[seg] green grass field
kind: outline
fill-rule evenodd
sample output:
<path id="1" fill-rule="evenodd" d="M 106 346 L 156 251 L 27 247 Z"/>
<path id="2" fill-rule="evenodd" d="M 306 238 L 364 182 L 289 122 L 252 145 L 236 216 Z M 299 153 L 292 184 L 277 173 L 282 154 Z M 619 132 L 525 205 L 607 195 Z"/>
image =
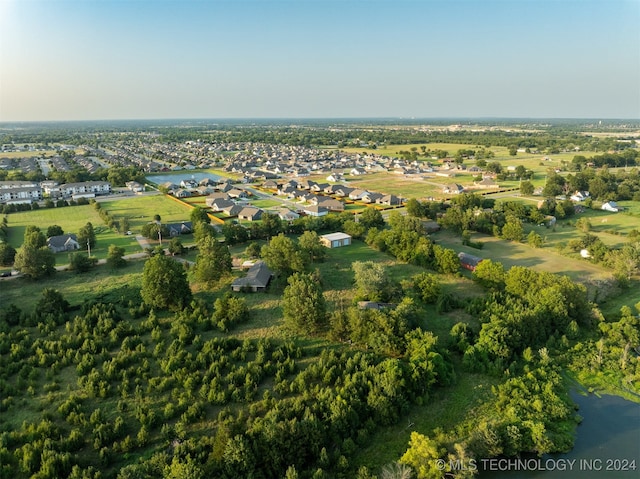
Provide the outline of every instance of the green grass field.
<path id="1" fill-rule="evenodd" d="M 526 244 L 506 241 L 495 237 L 478 234 L 473 235 L 473 241 L 478 241 L 484 244 L 483 249 L 477 249 L 462 245 L 462 238 L 445 231 L 441 231 L 430 235 L 440 245 L 453 249 L 457 252 L 463 252 L 502 263 L 507 268 L 514 266 L 521 266 L 530 267 L 536 270 L 566 275 L 576 281 L 585 282 L 593 280 L 611 279 L 611 272 L 603 267 L 581 259 L 573 259 L 560 254 L 550 247 L 532 248 Z"/>
<path id="2" fill-rule="evenodd" d="M 28 313 L 32 311 L 41 294 L 42 290 L 46 288 L 52 288 L 61 292 L 67 301 L 73 306 L 78 306 L 87 298 L 93 297 L 97 294 L 102 293 L 106 294 L 116 292 L 119 288 L 126 287 L 140 288 L 141 284 L 144 261 L 129 261 L 126 266 L 120 269 L 113 270 L 105 265 L 100 265 L 83 274 L 78 274 L 68 271 L 56 272 L 52 277 L 34 281 L 24 278 L 19 278 L 3 281 L 0 285 L 0 305 L 16 304 L 19 308 Z"/>
<path id="3" fill-rule="evenodd" d="M 443 197 L 442 188 L 445 184 L 458 183 L 467 188 L 473 189 L 474 175 L 463 171 L 456 171 L 456 176 L 449 178 L 436 176 L 435 173 L 423 174 L 426 178 L 406 178 L 397 174 L 384 172 L 365 175 L 361 177 L 347 177 L 350 186 L 403 196 L 409 198 Z M 593 156 L 599 153 L 589 151 L 552 154 L 518 152 L 516 156 L 510 156 L 507 147 L 493 146 L 489 148 L 496 157 L 485 160 L 488 162 L 497 161 L 502 164 L 503 168 L 522 166 L 534 172 L 532 183 L 536 186 L 545 185 L 546 173 L 549 168 L 563 168 L 563 162 L 570 162 L 575 155 Z M 418 148 L 419 161 L 429 161 L 437 165 L 441 162 L 421 154 L 420 146 L 425 146 L 430 150 L 441 149 L 447 151 L 451 157 L 460 149 L 477 149 L 477 145 L 440 143 L 393 145 L 377 149 L 359 148 L 345 148 L 344 152 L 374 154 L 401 158 L 400 151 L 410 151 L 412 147 Z M 518 180 L 506 180 L 498 182 L 501 188 L 516 188 L 520 185 Z M 466 160 L 464 164 L 470 166 L 475 164 L 475 160 Z M 488 190 L 477 190 L 482 193 Z"/>
<path id="4" fill-rule="evenodd" d="M 134 234 L 129 236 L 121 234 L 107 227 L 92 205 L 73 206 L 12 213 L 7 216 L 9 229 L 8 242 L 16 249 L 21 246 L 26 226 L 31 225 L 38 226 L 45 233 L 49 226 L 58 225 L 67 233 L 77 233 L 87 222 L 91 222 L 96 232 L 97 246 L 91 250 L 91 254 L 99 259 L 106 258 L 109 245 L 114 244 L 125 248 L 126 254 L 141 252 L 141 248 L 135 238 L 135 234 L 139 234 L 143 225 L 152 220 L 155 214 L 159 214 L 165 223 L 189 221 L 190 211 L 187 207 L 162 195 L 155 195 L 101 201 L 102 208 L 107 211 L 116 219 L 128 216 L 130 223 L 130 229 Z M 68 255 L 60 252 L 56 257 L 56 265 L 68 264 Z"/>

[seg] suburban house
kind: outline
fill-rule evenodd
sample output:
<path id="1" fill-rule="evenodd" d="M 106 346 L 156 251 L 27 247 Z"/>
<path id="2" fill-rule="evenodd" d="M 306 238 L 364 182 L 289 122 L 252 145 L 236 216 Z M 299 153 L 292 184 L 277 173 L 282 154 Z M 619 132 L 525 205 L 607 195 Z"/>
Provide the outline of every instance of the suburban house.
<path id="1" fill-rule="evenodd" d="M 459 252 L 458 256 L 460 260 L 461 267 L 462 267 L 471 271 L 475 271 L 476 267 L 484 259 L 463 252 Z"/>
<path id="2" fill-rule="evenodd" d="M 228 204 L 224 205 L 221 209 L 220 211 L 224 212 L 226 215 L 231 216 L 237 216 L 245 207 L 234 203 L 230 201 L 229 200 Z"/>
<path id="3" fill-rule="evenodd" d="M 351 245 L 351 236 L 344 233 L 338 232 L 336 233 L 326 234 L 320 236 L 320 240 L 322 244 L 328 248 L 334 248 Z"/>
<path id="4" fill-rule="evenodd" d="M 350 175 L 355 176 L 365 175 L 367 173 L 365 169 L 360 167 L 355 167 L 350 170 Z"/>
<path id="5" fill-rule="evenodd" d="M 335 183 L 343 181 L 344 178 L 343 177 L 342 173 L 339 173 L 335 172 L 326 177 L 327 181 L 333 182 Z"/>
<path id="6" fill-rule="evenodd" d="M 589 192 L 585 191 L 576 191 L 573 195 L 569 196 L 572 201 L 579 202 L 585 201 L 590 195 Z"/>
<path id="7" fill-rule="evenodd" d="M 499 184 L 490 177 L 485 177 L 480 181 L 476 181 L 475 180 L 474 185 L 479 188 L 498 188 Z"/>
<path id="8" fill-rule="evenodd" d="M 236 292 L 246 291 L 249 292 L 253 292 L 264 291 L 268 285 L 273 275 L 271 271 L 263 261 L 258 261 L 249 269 L 245 277 L 236 279 L 231 285 L 232 290 Z"/>
<path id="9" fill-rule="evenodd" d="M 221 192 L 217 192 L 219 193 L 213 193 L 209 195 L 205 198 L 205 202 L 206 206 L 211 207 L 213 207 L 215 202 L 219 200 L 224 200 L 229 201 L 230 197 L 227 193 Z"/>
<path id="10" fill-rule="evenodd" d="M 247 206 L 242 208 L 242 209 L 238 214 L 238 219 L 242 220 L 251 221 L 255 221 L 260 220 L 262 216 L 263 210 L 255 207 L 251 207 Z"/>
<path id="11" fill-rule="evenodd" d="M 379 204 L 387 205 L 392 206 L 400 205 L 402 204 L 402 200 L 398 197 L 394 195 L 385 195 L 380 198 L 376 199 L 376 203 Z"/>
<path id="12" fill-rule="evenodd" d="M 242 190 L 234 188 L 235 189 L 231 189 L 226 192 L 231 198 L 248 198 L 248 193 L 244 190 Z"/>
<path id="13" fill-rule="evenodd" d="M 281 220 L 286 221 L 293 221 L 299 218 L 300 216 L 299 214 L 288 209 L 284 208 L 283 208 L 279 210 L 278 211 L 278 215 Z"/>
<path id="14" fill-rule="evenodd" d="M 344 203 L 338 200 L 332 199 L 326 199 L 318 198 L 318 206 L 324 207 L 330 211 L 337 212 L 342 212 L 346 209 Z"/>
<path id="15" fill-rule="evenodd" d="M 140 183 L 135 181 L 129 181 L 125 183 L 125 185 L 130 191 L 135 192 L 143 192 L 145 188 L 143 187 L 145 186 Z"/>
<path id="16" fill-rule="evenodd" d="M 180 223 L 165 224 L 165 226 L 168 230 L 171 237 L 178 236 L 184 234 L 189 234 L 193 232 L 193 226 L 191 222 L 182 222 Z"/>
<path id="17" fill-rule="evenodd" d="M 609 201 L 605 203 L 601 206 L 601 210 L 612 212 L 616 212 L 620 211 L 620 208 L 615 201 Z"/>
<path id="18" fill-rule="evenodd" d="M 463 186 L 459 184 L 450 184 L 443 187 L 443 193 L 448 194 L 459 194 L 463 192 L 464 190 Z"/>
<path id="19" fill-rule="evenodd" d="M 68 251 L 74 251 L 80 249 L 80 246 L 78 242 L 75 234 L 66 234 L 62 235 L 53 236 L 47 239 L 47 245 L 52 252 L 56 253 Z"/>
<path id="20" fill-rule="evenodd" d="M 317 217 L 324 216 L 328 214 L 328 209 L 322 206 L 311 205 L 304 208 L 303 212 L 308 215 Z"/>
<path id="21" fill-rule="evenodd" d="M 363 198 L 365 196 L 369 194 L 369 192 L 365 190 L 361 189 L 353 189 L 348 195 L 349 198 L 353 200 L 359 200 Z"/>

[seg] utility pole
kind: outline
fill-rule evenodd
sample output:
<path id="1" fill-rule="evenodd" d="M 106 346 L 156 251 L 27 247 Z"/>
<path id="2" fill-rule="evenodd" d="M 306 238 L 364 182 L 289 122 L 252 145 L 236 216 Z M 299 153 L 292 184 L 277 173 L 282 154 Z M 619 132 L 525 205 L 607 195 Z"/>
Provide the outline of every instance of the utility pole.
<path id="1" fill-rule="evenodd" d="M 87 239 L 87 243 L 88 255 L 89 259 L 91 257 L 90 246 L 90 241 L 91 240 Z"/>

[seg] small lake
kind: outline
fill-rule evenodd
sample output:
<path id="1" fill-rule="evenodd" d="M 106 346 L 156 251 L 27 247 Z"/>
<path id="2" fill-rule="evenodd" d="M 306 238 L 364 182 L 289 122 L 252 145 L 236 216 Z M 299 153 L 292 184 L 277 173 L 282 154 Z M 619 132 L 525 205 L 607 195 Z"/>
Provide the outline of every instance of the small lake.
<path id="1" fill-rule="evenodd" d="M 571 397 L 579 407 L 578 414 L 584 419 L 577 429 L 577 434 L 573 450 L 566 454 L 546 455 L 540 458 L 523 459 L 520 464 L 494 462 L 478 463 L 478 469 L 484 471 L 478 476 L 483 479 L 610 479 L 640 478 L 640 404 L 616 396 L 604 395 L 600 397 L 591 394 L 584 396 L 574 392 Z"/>
<path id="2" fill-rule="evenodd" d="M 222 178 L 221 176 L 209 173 L 183 171 L 181 172 L 171 173 L 159 175 L 150 175 L 146 176 L 146 179 L 156 184 L 160 184 L 170 182 L 179 185 L 182 180 L 186 180 L 193 179 L 199 182 L 200 181 L 208 178 L 216 181 Z"/>

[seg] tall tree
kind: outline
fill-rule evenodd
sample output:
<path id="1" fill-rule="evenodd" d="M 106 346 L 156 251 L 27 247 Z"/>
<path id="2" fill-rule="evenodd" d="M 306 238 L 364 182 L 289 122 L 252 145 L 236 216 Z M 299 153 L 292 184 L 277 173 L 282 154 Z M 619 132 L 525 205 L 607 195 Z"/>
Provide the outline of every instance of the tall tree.
<path id="1" fill-rule="evenodd" d="M 53 253 L 46 245 L 46 240 L 45 236 L 37 226 L 29 225 L 25 230 L 23 244 L 18 250 L 15 255 L 14 262 L 14 267 L 25 275 L 33 279 L 38 279 L 55 273 L 55 258 Z"/>
<path id="2" fill-rule="evenodd" d="M 372 228 L 382 228 L 385 223 L 381 213 L 378 209 L 372 207 L 368 207 L 359 215 L 358 219 L 360 223 L 364 225 L 367 229 Z"/>
<path id="3" fill-rule="evenodd" d="M 194 270 L 194 275 L 197 281 L 210 285 L 218 281 L 225 275 L 231 272 L 232 262 L 230 253 L 228 247 L 220 242 L 212 236 L 206 235 L 202 239 L 198 244 L 198 253 Z"/>
<path id="4" fill-rule="evenodd" d="M 191 211 L 190 218 L 191 221 L 194 226 L 200 222 L 208 224 L 210 223 L 210 219 L 206 210 L 200 206 L 197 206 Z"/>
<path id="5" fill-rule="evenodd" d="M 92 249 L 96 244 L 96 235 L 93 226 L 91 222 L 87 222 L 78 232 L 78 242 L 81 248 L 86 247 L 88 243 Z"/>
<path id="6" fill-rule="evenodd" d="M 8 243 L 0 242 L 0 265 L 7 266 L 13 264 L 16 254 L 16 250 Z"/>
<path id="7" fill-rule="evenodd" d="M 125 248 L 117 246 L 118 245 L 111 244 L 108 249 L 107 259 L 106 260 L 108 265 L 113 269 L 121 267 L 125 265 L 127 261 L 123 257 L 125 254 Z"/>
<path id="8" fill-rule="evenodd" d="M 279 235 L 272 238 L 268 244 L 263 246 L 261 250 L 261 256 L 269 268 L 280 275 L 288 276 L 294 272 L 300 272 L 304 271 L 305 265 L 305 259 L 297 244 L 285 235 L 281 233 Z"/>
<path id="9" fill-rule="evenodd" d="M 326 309 L 325 302 L 318 279 L 314 274 L 295 273 L 288 278 L 288 286 L 285 288 L 283 296 L 283 313 L 286 326 L 292 330 L 303 334 L 316 332 L 326 323 Z"/>
<path id="10" fill-rule="evenodd" d="M 142 282 L 141 295 L 145 303 L 153 307 L 161 308 L 180 309 L 191 302 L 192 294 L 187 279 L 185 270 L 181 263 L 174 260 L 170 257 L 162 255 L 154 255 L 147 260 L 144 266 Z"/>
<path id="11" fill-rule="evenodd" d="M 303 255 L 309 258 L 309 262 L 321 262 L 326 258 L 327 252 L 327 248 L 322 244 L 318 235 L 315 231 L 306 231 L 299 237 L 299 245 Z"/>

